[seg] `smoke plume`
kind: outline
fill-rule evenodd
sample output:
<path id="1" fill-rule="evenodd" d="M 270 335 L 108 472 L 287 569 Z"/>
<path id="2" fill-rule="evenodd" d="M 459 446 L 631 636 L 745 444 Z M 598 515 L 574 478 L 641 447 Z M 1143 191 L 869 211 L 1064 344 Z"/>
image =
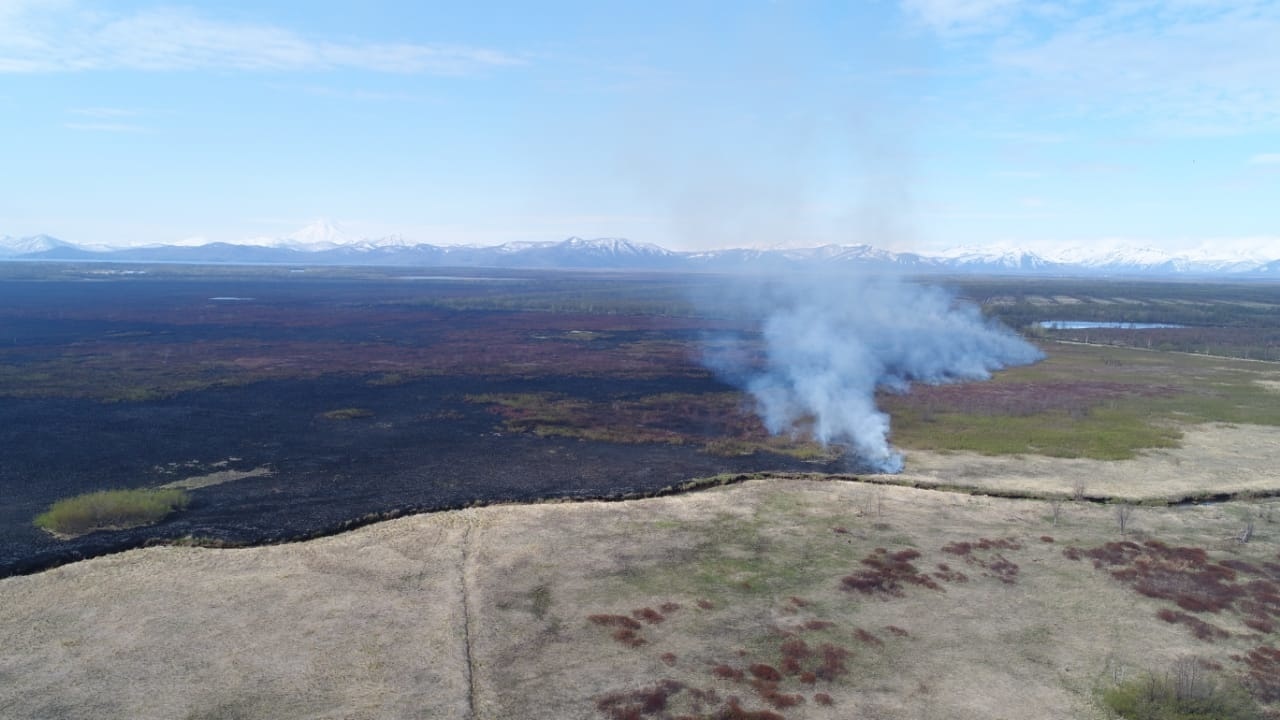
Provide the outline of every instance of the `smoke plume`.
<path id="1" fill-rule="evenodd" d="M 763 423 L 771 433 L 808 434 L 823 444 L 845 445 L 880 472 L 900 472 L 904 460 L 889 444 L 890 418 L 875 405 L 878 387 L 905 393 L 914 381 L 930 384 L 989 379 L 991 371 L 1012 365 L 1030 364 L 1042 358 L 1040 351 L 1007 328 L 983 317 L 975 305 L 957 303 L 953 295 L 939 288 L 916 285 L 893 279 L 804 277 L 757 288 L 741 306 L 759 328 L 763 357 L 752 358 L 748 342 L 742 338 L 708 348 L 707 365 L 751 394 Z"/>

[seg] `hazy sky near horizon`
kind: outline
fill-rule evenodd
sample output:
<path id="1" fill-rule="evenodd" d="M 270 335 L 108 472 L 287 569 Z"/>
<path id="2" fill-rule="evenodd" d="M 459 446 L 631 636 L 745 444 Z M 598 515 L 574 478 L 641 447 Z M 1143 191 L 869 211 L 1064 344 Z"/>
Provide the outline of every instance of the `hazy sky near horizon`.
<path id="1" fill-rule="evenodd" d="M 401 233 L 410 240 L 443 244 L 615 236 L 679 249 L 865 242 L 897 250 L 935 250 L 958 245 L 1014 245 L 1032 249 L 1123 244 L 1171 250 L 1280 244 L 1280 2 L 1185 0 L 1103 2 L 990 0 L 448 3 L 407 0 L 159 3 L 150 1 L 0 0 L 0 235 L 50 234 L 75 243 L 115 245 L 282 236 L 323 216 L 361 237 Z"/>

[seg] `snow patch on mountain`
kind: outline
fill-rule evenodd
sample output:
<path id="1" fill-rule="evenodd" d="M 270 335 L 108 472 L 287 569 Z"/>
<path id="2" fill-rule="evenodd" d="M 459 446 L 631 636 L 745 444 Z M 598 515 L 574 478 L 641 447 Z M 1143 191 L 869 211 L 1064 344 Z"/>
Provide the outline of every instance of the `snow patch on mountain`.
<path id="1" fill-rule="evenodd" d="M 109 260 L 127 262 L 291 263 L 534 268 L 672 270 L 723 272 L 833 271 L 852 270 L 880 273 L 916 273 L 1059 275 L 1207 276 L 1275 277 L 1280 266 L 1280 242 L 1267 245 L 1262 238 L 1245 248 L 1224 243 L 1220 249 L 1209 245 L 1177 254 L 1146 246 L 1074 247 L 1041 254 L 1005 244 L 990 246 L 962 246 L 930 254 L 889 251 L 866 244 L 731 249 L 679 252 L 622 238 L 569 238 L 558 241 L 516 241 L 490 246 L 439 246 L 415 242 L 401 235 L 359 238 L 332 221 L 321 219 L 282 237 L 257 237 L 234 243 L 208 242 L 198 236 L 166 245 L 107 248 L 75 245 L 50 236 L 0 237 L 0 258 L 27 260 Z"/>
<path id="2" fill-rule="evenodd" d="M 0 238 L 0 256 L 14 256 L 47 251 L 62 247 L 72 247 L 71 244 L 45 234 L 40 234 L 35 236 L 15 237 L 6 235 Z"/>

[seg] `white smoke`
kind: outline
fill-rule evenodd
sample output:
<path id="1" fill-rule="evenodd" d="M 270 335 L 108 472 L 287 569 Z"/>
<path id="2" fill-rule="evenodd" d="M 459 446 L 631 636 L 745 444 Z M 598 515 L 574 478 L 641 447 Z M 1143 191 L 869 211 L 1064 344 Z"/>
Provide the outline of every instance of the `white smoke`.
<path id="1" fill-rule="evenodd" d="M 882 472 L 901 472 L 903 459 L 889 444 L 890 418 L 876 406 L 875 394 L 879 387 L 905 393 L 913 381 L 931 384 L 988 379 L 992 371 L 1008 366 L 1032 363 L 1044 357 L 1040 351 L 1007 328 L 983 317 L 975 305 L 957 303 L 953 295 L 939 288 L 912 284 L 893 279 L 803 277 L 757 289 L 744 306 L 759 325 L 764 351 L 763 363 L 749 363 L 743 347 L 723 347 L 708 354 L 707 364 L 747 390 L 754 397 L 759 415 L 770 433 L 810 434 L 822 444 L 847 444 L 860 459 Z"/>

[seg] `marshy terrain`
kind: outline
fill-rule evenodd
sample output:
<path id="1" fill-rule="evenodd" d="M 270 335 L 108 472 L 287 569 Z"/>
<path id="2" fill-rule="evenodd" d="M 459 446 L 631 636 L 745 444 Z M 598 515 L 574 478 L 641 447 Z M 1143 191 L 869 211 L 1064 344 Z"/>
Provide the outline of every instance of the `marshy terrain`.
<path id="1" fill-rule="evenodd" d="M 702 366 L 703 341 L 728 332 L 751 340 L 754 328 L 707 298 L 708 278 L 535 273 L 443 274 L 407 279 L 391 271 L 189 268 L 7 266 L 0 307 L 0 493 L 0 580 L 0 715 L 20 717 L 249 717 L 880 718 L 1107 717 L 1135 684 L 1192 674 L 1199 698 L 1275 714 L 1280 688 L 1280 364 L 1257 361 L 1276 349 L 1269 327 L 1280 307 L 1277 285 L 1209 286 L 1095 282 L 1024 288 L 1015 280 L 956 279 L 957 298 L 1024 329 L 1046 355 L 1040 363 L 1001 371 L 991 380 L 880 393 L 905 472 L 883 476 L 803 436 L 770 436 L 743 391 Z M 187 498 L 147 521 L 54 533 L 34 521 L 60 500 L 111 488 Z M 1037 321 L 1086 320 L 1187 325 L 1146 330 L 1043 330 Z"/>

